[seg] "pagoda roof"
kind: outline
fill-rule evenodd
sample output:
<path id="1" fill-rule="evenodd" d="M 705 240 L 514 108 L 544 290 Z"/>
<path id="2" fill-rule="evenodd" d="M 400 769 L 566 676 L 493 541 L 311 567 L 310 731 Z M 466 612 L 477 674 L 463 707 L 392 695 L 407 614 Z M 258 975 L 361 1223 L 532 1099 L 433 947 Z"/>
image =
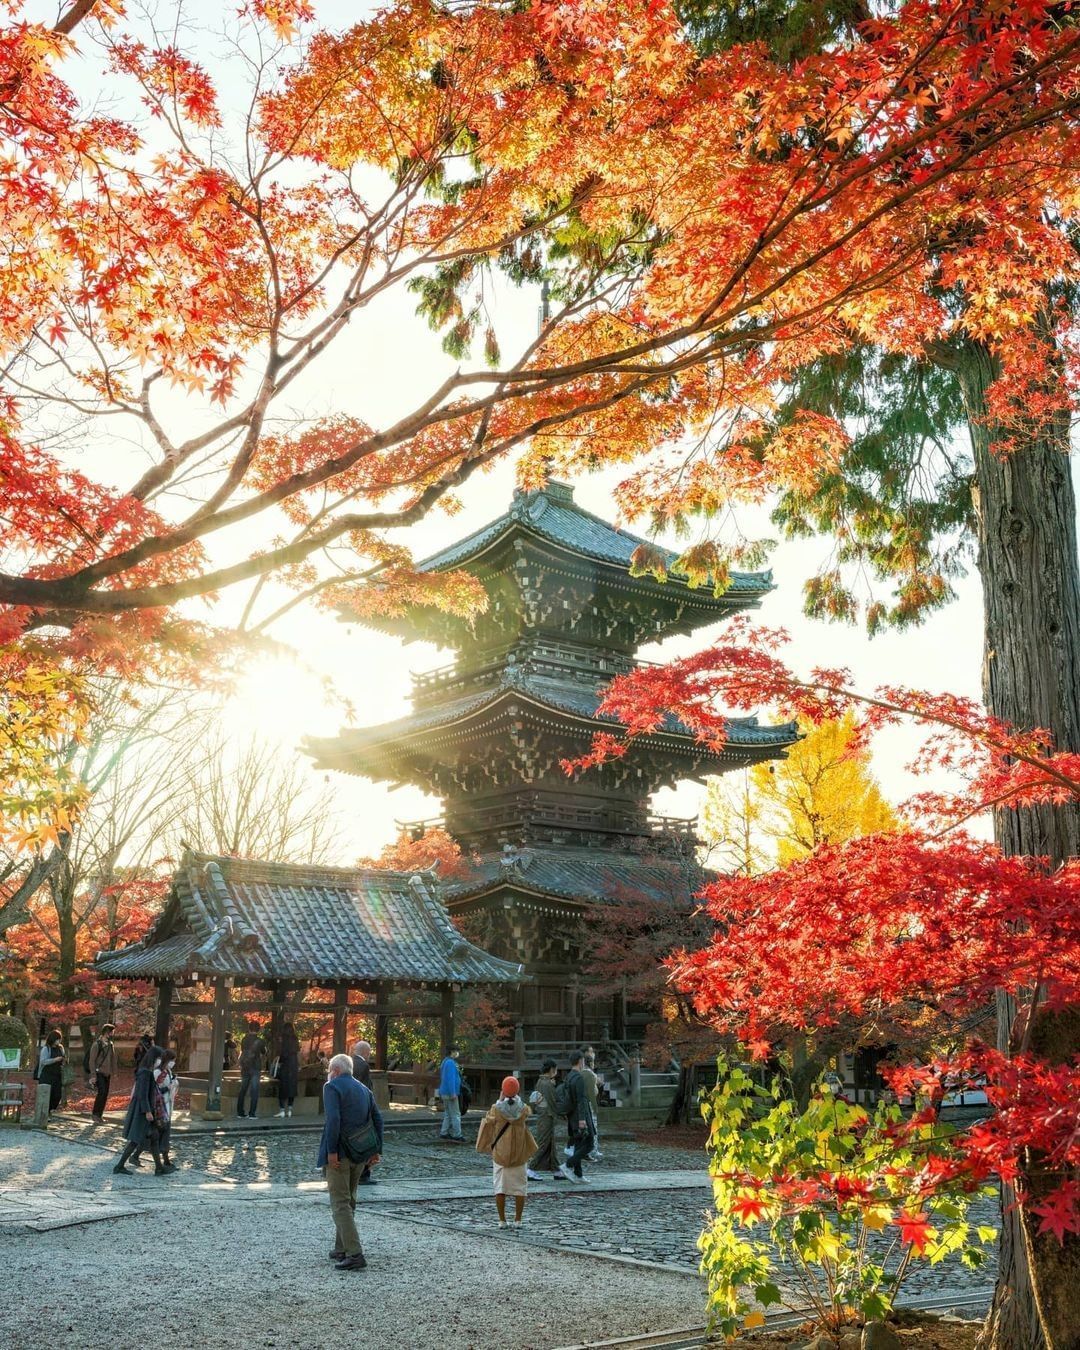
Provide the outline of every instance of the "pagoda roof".
<path id="1" fill-rule="evenodd" d="M 345 729 L 337 738 L 306 738 L 304 745 L 319 767 L 348 768 L 340 763 L 341 757 L 388 748 L 420 734 L 470 720 L 493 710 L 498 703 L 513 699 L 527 701 L 542 710 L 597 724 L 594 728 L 624 725 L 610 714 L 597 714 L 603 692 L 582 682 L 556 679 L 531 672 L 527 668 L 511 666 L 500 671 L 494 681 L 478 691 L 422 708 L 403 718 L 374 727 Z M 722 755 L 726 750 L 766 752 L 787 748 L 799 738 L 795 722 L 762 727 L 754 716 L 730 719 L 726 742 L 712 754 Z M 706 747 L 694 732 L 671 715 L 658 730 L 647 739 L 674 738 L 701 751 Z"/>
<path id="2" fill-rule="evenodd" d="M 637 548 L 645 546 L 659 553 L 670 569 L 679 555 L 599 518 L 574 502 L 572 486 L 552 481 L 533 491 L 516 491 L 511 505 L 503 515 L 460 541 L 419 562 L 418 571 L 439 572 L 461 567 L 485 553 L 498 541 L 516 531 L 524 531 L 559 549 L 627 571 Z M 773 589 L 771 571 L 751 572 L 733 571 L 726 594 L 716 598 L 708 587 L 690 588 L 685 578 L 671 572 L 667 583 L 681 590 L 693 589 L 698 602 L 715 601 L 718 609 L 730 610 L 732 596 L 744 597 L 749 604 Z"/>
<path id="3" fill-rule="evenodd" d="M 637 898 L 677 906 L 692 906 L 697 892 L 708 882 L 712 874 L 687 860 L 666 859 L 657 855 L 635 856 L 622 851 L 583 847 L 520 847 L 463 860 L 467 875 L 446 879 L 441 887 L 449 905 L 455 908 L 494 892 L 510 888 L 542 898 L 552 898 L 577 907 L 622 903 Z"/>
<path id="4" fill-rule="evenodd" d="M 512 983 L 522 979 L 522 967 L 495 957 L 466 941 L 450 923 L 433 872 L 410 873 L 366 868 L 341 869 L 239 859 L 187 852 L 173 877 L 165 910 L 142 941 L 116 951 L 97 954 L 95 968 L 106 978 L 141 979 L 188 977 L 196 973 L 254 981 L 276 979 L 316 982 L 361 982 L 384 980 L 415 984 Z"/>

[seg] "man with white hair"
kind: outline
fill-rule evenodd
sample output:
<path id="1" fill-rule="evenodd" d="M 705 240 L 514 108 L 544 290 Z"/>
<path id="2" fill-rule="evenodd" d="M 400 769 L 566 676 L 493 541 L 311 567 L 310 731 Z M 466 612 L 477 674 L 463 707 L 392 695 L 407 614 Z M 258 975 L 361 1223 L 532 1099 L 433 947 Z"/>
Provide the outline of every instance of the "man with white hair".
<path id="1" fill-rule="evenodd" d="M 371 1043 L 361 1040 L 353 1044 L 352 1051 L 353 1075 L 356 1080 L 373 1092 L 373 1084 L 371 1078 L 370 1062 L 372 1051 Z M 370 1166 L 365 1166 L 361 1175 L 359 1185 L 372 1185 L 377 1183 L 372 1175 Z"/>
<path id="2" fill-rule="evenodd" d="M 355 1221 L 356 1192 L 364 1165 L 375 1165 L 380 1161 L 383 1138 L 383 1121 L 372 1092 L 353 1077 L 351 1056 L 337 1053 L 329 1061 L 327 1081 L 323 1088 L 324 1124 L 317 1165 L 324 1169 L 335 1227 L 335 1245 L 329 1256 L 339 1270 L 364 1269 L 366 1263 Z"/>
<path id="3" fill-rule="evenodd" d="M 372 1047 L 368 1042 L 361 1040 L 353 1044 L 352 1051 L 353 1076 L 360 1082 L 370 1089 L 373 1087 L 370 1074 L 370 1062 L 372 1054 Z"/>

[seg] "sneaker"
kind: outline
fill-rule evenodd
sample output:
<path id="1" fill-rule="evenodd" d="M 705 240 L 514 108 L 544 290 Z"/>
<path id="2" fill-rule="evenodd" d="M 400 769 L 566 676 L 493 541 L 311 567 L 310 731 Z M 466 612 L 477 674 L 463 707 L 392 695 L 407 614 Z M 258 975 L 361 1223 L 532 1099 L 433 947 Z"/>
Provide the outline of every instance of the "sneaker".
<path id="1" fill-rule="evenodd" d="M 335 1263 L 344 1259 L 346 1254 L 343 1249 L 336 1249 L 329 1252 L 329 1259 Z"/>
<path id="2" fill-rule="evenodd" d="M 526 1169 L 526 1176 L 528 1180 L 539 1181 L 543 1180 L 543 1177 L 530 1169 Z"/>
<path id="3" fill-rule="evenodd" d="M 554 1172 L 552 1176 L 552 1181 L 564 1181 L 570 1179 L 567 1173 L 563 1172 L 561 1169 Z"/>
<path id="4" fill-rule="evenodd" d="M 367 1262 L 362 1252 L 352 1256 L 346 1256 L 340 1261 L 336 1263 L 336 1269 L 342 1271 L 366 1268 Z"/>
<path id="5" fill-rule="evenodd" d="M 130 1169 L 125 1166 L 118 1164 L 113 1167 L 112 1170 L 113 1174 L 133 1175 Z"/>
<path id="6" fill-rule="evenodd" d="M 276 1114 L 276 1118 L 285 1118 L 287 1113 L 285 1109 L 280 1109 Z"/>
<path id="7" fill-rule="evenodd" d="M 500 1219 L 498 1222 L 498 1227 L 502 1230 L 508 1229 L 508 1224 L 506 1220 Z"/>
<path id="8" fill-rule="evenodd" d="M 257 1112 L 253 1112 L 249 1113 L 248 1118 L 253 1120 L 257 1118 Z"/>
<path id="9" fill-rule="evenodd" d="M 595 1163 L 602 1161 L 604 1155 L 597 1153 L 593 1153 L 588 1155 L 587 1156 L 587 1160 Z"/>
<path id="10" fill-rule="evenodd" d="M 293 1114 L 293 1107 L 287 1107 L 285 1113 L 286 1116 L 291 1118 Z"/>

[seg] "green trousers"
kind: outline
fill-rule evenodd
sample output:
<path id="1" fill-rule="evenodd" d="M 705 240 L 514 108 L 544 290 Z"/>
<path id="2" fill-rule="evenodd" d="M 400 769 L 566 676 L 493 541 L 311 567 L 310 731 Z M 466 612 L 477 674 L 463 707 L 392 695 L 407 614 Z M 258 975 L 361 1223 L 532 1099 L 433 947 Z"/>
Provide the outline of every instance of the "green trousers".
<path id="1" fill-rule="evenodd" d="M 341 1158 L 339 1167 L 326 1166 L 325 1173 L 336 1233 L 334 1250 L 344 1251 L 347 1256 L 355 1256 L 361 1252 L 361 1244 L 354 1217 L 358 1184 L 364 1166 Z"/>

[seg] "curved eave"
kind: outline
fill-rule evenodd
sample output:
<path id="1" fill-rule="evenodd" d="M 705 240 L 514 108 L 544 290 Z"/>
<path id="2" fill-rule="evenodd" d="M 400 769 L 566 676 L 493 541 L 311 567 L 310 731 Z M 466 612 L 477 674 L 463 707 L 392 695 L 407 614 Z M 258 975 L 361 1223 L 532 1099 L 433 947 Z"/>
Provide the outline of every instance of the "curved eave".
<path id="1" fill-rule="evenodd" d="M 566 556 L 579 558 L 612 571 L 622 578 L 628 576 L 628 562 L 572 544 L 544 531 L 532 522 L 510 519 L 502 529 L 486 538 L 478 539 L 476 547 L 443 561 L 439 553 L 417 564 L 417 571 L 437 573 L 458 570 L 465 565 L 485 558 L 518 533 Z M 723 608 L 727 597 L 745 595 L 748 600 L 759 599 L 775 589 L 770 572 L 734 572 L 732 585 L 719 597 L 711 597 L 718 608 Z M 709 598 L 709 591 L 691 587 L 684 576 L 670 572 L 667 580 L 662 582 L 650 577 L 633 578 L 635 583 L 650 583 L 659 588 L 673 588 L 694 599 L 705 600 Z M 678 555 L 662 548 L 671 564 Z M 649 544 L 636 536 L 629 536 L 637 546 Z"/>
<path id="2" fill-rule="evenodd" d="M 547 720 L 553 720 L 590 736 L 605 730 L 617 733 L 625 727 L 616 721 L 582 715 L 515 688 L 504 688 L 443 721 L 432 721 L 411 729 L 407 720 L 327 739 L 306 738 L 301 747 L 315 759 L 315 769 L 333 769 L 365 776 L 378 763 L 407 753 L 414 744 L 435 737 L 441 739 L 466 730 L 472 723 L 478 728 L 504 711 L 499 704 L 524 704 Z M 698 759 L 707 758 L 719 763 L 734 758 L 750 763 L 780 755 L 800 738 L 794 722 L 756 730 L 752 738 L 739 739 L 737 721 L 728 740 L 717 750 L 688 732 L 660 731 L 636 737 L 634 741 L 649 749 L 666 749 Z M 362 765 L 356 762 L 359 756 L 365 757 Z"/>
<path id="3" fill-rule="evenodd" d="M 460 984 L 471 985 L 516 984 L 525 980 L 522 967 L 485 954 L 470 944 L 469 950 L 457 959 L 460 968 L 420 975 L 411 971 L 391 969 L 384 965 L 368 971 L 323 970 L 301 964 L 269 964 L 261 958 L 232 953 L 201 956 L 166 939 L 161 943 L 147 947 L 137 944 L 98 956 L 93 965 L 100 978 L 140 981 L 185 979 L 197 974 L 203 977 L 221 977 L 256 983 L 284 980 L 327 986 L 340 982 L 370 985 L 387 980 L 400 986 L 418 989 Z"/>
<path id="4" fill-rule="evenodd" d="M 512 519 L 498 532 L 479 539 L 476 548 L 439 564 L 439 555 L 417 564 L 417 571 L 437 573 L 459 570 L 476 571 L 471 565 L 488 560 L 517 535 L 523 535 L 546 551 L 567 558 L 578 559 L 609 574 L 607 583 L 618 589 L 631 589 L 641 595 L 649 595 L 661 601 L 672 601 L 697 610 L 692 627 L 701 627 L 742 611 L 759 608 L 763 599 L 776 589 L 769 572 L 732 574 L 737 580 L 718 597 L 707 587 L 694 587 L 683 577 L 671 572 L 663 582 L 651 576 L 632 577 L 626 562 L 588 551 L 542 532 L 535 525 Z M 360 616 L 338 608 L 338 619 L 344 623 L 359 623 L 368 628 L 396 635 L 414 634 L 420 636 L 412 613 L 398 616 Z"/>

